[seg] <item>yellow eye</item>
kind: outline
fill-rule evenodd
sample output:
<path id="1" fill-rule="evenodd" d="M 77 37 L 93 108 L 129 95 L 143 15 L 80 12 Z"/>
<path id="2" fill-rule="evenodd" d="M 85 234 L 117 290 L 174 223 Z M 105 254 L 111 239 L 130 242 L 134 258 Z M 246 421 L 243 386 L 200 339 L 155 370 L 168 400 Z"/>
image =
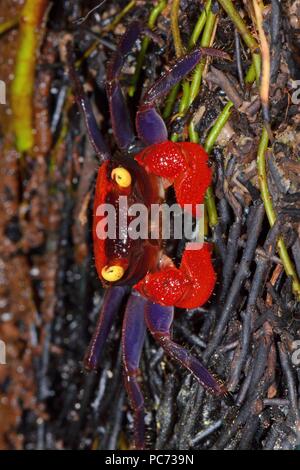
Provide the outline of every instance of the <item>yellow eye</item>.
<path id="1" fill-rule="evenodd" d="M 119 280 L 123 277 L 125 271 L 123 267 L 119 266 L 115 265 L 117 266 L 106 266 L 102 269 L 101 274 L 104 279 L 109 282 L 115 282 Z"/>
<path id="2" fill-rule="evenodd" d="M 111 172 L 111 176 L 121 188 L 127 188 L 131 185 L 132 179 L 130 174 L 125 168 L 121 167 L 117 167 Z"/>

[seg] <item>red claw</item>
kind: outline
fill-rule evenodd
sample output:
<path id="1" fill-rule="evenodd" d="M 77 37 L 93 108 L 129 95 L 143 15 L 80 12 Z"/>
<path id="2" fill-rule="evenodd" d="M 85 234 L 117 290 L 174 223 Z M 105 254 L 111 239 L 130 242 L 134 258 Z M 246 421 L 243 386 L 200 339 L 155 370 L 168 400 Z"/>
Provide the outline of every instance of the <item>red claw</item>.
<path id="1" fill-rule="evenodd" d="M 140 293 L 153 302 L 166 306 L 173 306 L 177 305 L 178 301 L 184 296 L 186 289 L 193 287 L 187 278 L 181 271 L 174 267 L 170 267 L 154 273 L 150 273 L 142 280 L 138 283 L 135 287 Z"/>
<path id="2" fill-rule="evenodd" d="M 164 178 L 173 179 L 181 173 L 186 167 L 185 157 L 178 144 L 166 140 L 165 142 L 148 146 L 134 158 L 139 164 L 145 168 L 148 173 L 151 173 Z"/>
<path id="3" fill-rule="evenodd" d="M 185 157 L 186 166 L 186 170 L 177 177 L 174 182 L 174 186 L 177 200 L 180 205 L 189 204 L 201 204 L 204 200 L 205 193 L 211 182 L 212 172 L 208 164 L 208 156 L 205 150 L 200 145 L 193 143 L 184 142 L 177 144 L 181 149 Z M 195 216 L 195 208 L 193 208 L 193 213 Z"/>
<path id="4" fill-rule="evenodd" d="M 168 141 L 162 143 L 149 146 L 135 157 L 136 161 L 148 172 L 169 180 L 170 184 L 174 183 L 174 187 L 177 201 L 182 207 L 185 204 L 199 204 L 203 203 L 206 190 L 211 183 L 212 173 L 208 165 L 208 156 L 205 150 L 199 144 L 186 142 L 179 143 L 175 143 Z M 193 206 L 192 213 L 196 216 L 196 208 Z"/>
<path id="5" fill-rule="evenodd" d="M 177 302 L 176 306 L 182 308 L 194 308 L 199 307 L 206 303 L 213 291 L 216 280 L 216 275 L 212 263 L 211 254 L 212 248 L 210 244 L 204 243 L 203 247 L 199 250 L 186 250 L 183 255 L 180 268 L 181 272 L 187 276 L 192 283 L 192 288 L 186 291 L 185 295 L 181 301 Z"/>
<path id="6" fill-rule="evenodd" d="M 153 302 L 166 306 L 173 306 L 190 309 L 202 306 L 208 300 L 212 293 L 216 280 L 216 276 L 213 267 L 211 257 L 211 246 L 206 242 L 200 250 L 186 250 L 183 255 L 180 268 L 168 267 L 157 272 L 149 274 L 135 286 L 138 291 Z"/>
<path id="7" fill-rule="evenodd" d="M 211 182 L 212 172 L 208 165 L 208 154 L 199 144 L 186 142 L 178 143 L 167 141 L 162 143 L 149 146 L 135 157 L 136 161 L 148 172 L 165 179 L 174 184 L 177 202 L 182 206 L 191 203 L 193 215 L 196 215 L 196 204 L 203 203 L 205 193 Z M 186 250 L 182 258 L 180 269 L 168 266 L 157 272 L 150 272 L 135 287 L 140 293 L 152 301 L 165 306 L 176 306 L 182 308 L 195 308 L 204 304 L 209 298 L 213 290 L 216 278 L 211 260 L 211 247 L 205 243 L 201 250 Z"/>

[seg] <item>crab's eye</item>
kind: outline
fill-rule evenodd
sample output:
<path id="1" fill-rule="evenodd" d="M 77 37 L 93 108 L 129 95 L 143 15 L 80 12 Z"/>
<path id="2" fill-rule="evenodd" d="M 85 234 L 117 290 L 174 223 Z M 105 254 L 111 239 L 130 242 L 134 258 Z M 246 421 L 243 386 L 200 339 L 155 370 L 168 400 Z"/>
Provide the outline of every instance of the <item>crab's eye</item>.
<path id="1" fill-rule="evenodd" d="M 121 188 L 127 188 L 131 185 L 132 179 L 131 174 L 125 168 L 121 167 L 116 167 L 118 168 L 113 169 L 111 173 L 111 176 Z"/>
<path id="2" fill-rule="evenodd" d="M 102 269 L 101 274 L 104 279 L 105 280 L 109 282 L 115 282 L 120 280 L 123 276 L 125 271 L 123 267 L 121 266 L 116 265 L 114 266 L 106 266 Z"/>

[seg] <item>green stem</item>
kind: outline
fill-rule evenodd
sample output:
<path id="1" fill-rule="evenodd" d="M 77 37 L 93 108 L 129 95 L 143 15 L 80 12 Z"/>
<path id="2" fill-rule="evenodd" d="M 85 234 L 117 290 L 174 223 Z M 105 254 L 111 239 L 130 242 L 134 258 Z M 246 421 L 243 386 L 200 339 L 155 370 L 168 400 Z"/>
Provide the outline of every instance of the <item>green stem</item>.
<path id="1" fill-rule="evenodd" d="M 206 139 L 204 147 L 208 154 L 210 153 L 222 129 L 228 120 L 231 114 L 231 108 L 233 107 L 233 103 L 230 100 L 226 105 L 218 117 L 210 131 Z M 216 226 L 218 222 L 218 215 L 212 187 L 209 187 L 206 193 L 205 199 L 206 207 L 208 215 L 210 227 L 212 228 Z"/>
<path id="2" fill-rule="evenodd" d="M 171 23 L 172 35 L 177 59 L 184 54 L 184 48 L 181 40 L 179 26 L 179 18 L 180 0 L 175 0 L 172 2 L 171 13 Z M 168 117 L 168 113 L 172 111 L 173 105 L 180 87 L 182 83 L 178 83 L 180 84 L 175 85 L 171 91 L 168 98 L 168 106 L 165 110 L 163 114 L 164 118 Z M 179 113 L 183 115 L 185 114 L 185 107 L 188 103 L 189 99 L 189 83 L 183 85 L 183 97 L 180 104 Z M 174 134 L 170 137 L 174 142 L 178 140 L 178 135 Z"/>
<path id="3" fill-rule="evenodd" d="M 189 43 L 190 46 L 195 45 L 203 29 L 203 34 L 200 43 L 200 47 L 207 47 L 210 45 L 216 19 L 216 15 L 211 10 L 211 1 L 207 1 L 204 10 L 201 14 L 199 19 L 196 25 Z M 201 85 L 202 75 L 205 64 L 205 58 L 195 69 L 190 87 L 187 79 L 184 83 L 183 94 L 180 104 L 179 111 L 184 115 L 198 94 Z M 218 217 L 216 205 L 212 188 L 210 186 L 206 193 L 205 202 L 208 215 L 209 223 L 212 228 L 218 223 Z M 199 141 L 199 137 L 194 127 L 194 123 L 192 121 L 189 126 L 189 137 L 191 142 L 198 143 Z M 178 137 L 175 133 L 171 137 L 171 141 L 177 141 Z M 216 139 L 218 134 L 218 133 L 217 129 L 214 134 Z M 222 125 L 218 127 L 220 132 Z M 226 120 L 225 120 L 223 125 L 225 124 Z"/>
<path id="4" fill-rule="evenodd" d="M 183 55 L 184 51 L 180 35 L 179 24 L 178 20 L 179 16 L 180 0 L 173 0 L 171 5 L 171 27 L 175 50 L 176 56 L 177 58 L 182 56 Z"/>
<path id="5" fill-rule="evenodd" d="M 213 147 L 222 129 L 228 120 L 231 114 L 231 109 L 233 106 L 233 102 L 229 101 L 223 109 L 222 111 L 215 122 L 213 126 L 210 130 L 207 136 L 204 147 L 207 152 L 207 153 L 211 153 Z"/>
<path id="6" fill-rule="evenodd" d="M 200 139 L 198 134 L 196 130 L 195 129 L 194 123 L 191 120 L 191 123 L 189 125 L 189 140 L 194 143 L 199 143 Z"/>
<path id="7" fill-rule="evenodd" d="M 205 66 L 205 59 L 203 59 L 199 65 L 195 68 L 190 88 L 190 106 L 194 100 L 199 92 L 202 78 L 202 74 Z M 210 9 L 207 13 L 207 19 L 203 33 L 200 43 L 200 47 L 209 47 L 210 45 L 212 35 L 216 20 L 216 16 Z"/>
<path id="8" fill-rule="evenodd" d="M 200 16 L 189 43 L 190 46 L 195 44 L 203 29 L 203 35 L 200 42 L 201 47 L 207 47 L 211 44 L 211 40 L 216 20 L 216 16 L 211 10 L 211 1 L 206 1 L 205 9 Z M 199 64 L 196 68 L 193 76 L 189 93 L 183 94 L 180 105 L 181 110 L 185 113 L 199 92 L 203 71 L 205 64 L 205 59 L 204 62 Z M 208 153 L 210 153 L 220 132 L 230 116 L 233 103 L 229 102 L 218 117 L 214 125 L 210 131 L 206 139 L 205 148 Z M 211 228 L 215 227 L 218 222 L 218 217 L 216 205 L 212 187 L 209 187 L 206 193 L 205 199 L 205 203 Z M 192 121 L 189 126 L 189 137 L 191 142 L 199 143 L 199 137 L 194 127 L 194 123 Z M 170 139 L 175 142 L 178 140 L 178 136 L 174 133 Z M 177 88 L 174 93 L 173 88 L 172 95 L 176 100 Z"/>
<path id="9" fill-rule="evenodd" d="M 197 65 L 194 71 L 190 88 L 190 98 L 188 106 L 192 106 L 191 105 L 197 96 L 199 92 L 201 84 L 203 71 L 206 63 L 206 59 L 205 58 L 201 60 L 200 65 Z M 216 19 L 216 15 L 209 9 L 206 9 L 207 19 L 203 33 L 200 43 L 200 47 L 209 47 L 215 24 Z M 194 127 L 194 123 L 192 121 L 189 125 L 189 137 L 192 142 L 199 142 L 199 137 Z"/>
<path id="10" fill-rule="evenodd" d="M 182 95 L 179 106 L 179 112 L 181 116 L 185 115 L 189 107 L 190 99 L 190 86 L 188 81 L 184 81 L 182 85 L 183 92 Z"/>
<path id="11" fill-rule="evenodd" d="M 136 4 L 136 0 L 131 0 L 120 12 L 120 13 L 116 15 L 116 16 L 110 25 L 106 28 L 105 29 L 106 33 L 108 31 L 112 31 L 120 22 L 123 18 Z"/>
<path id="12" fill-rule="evenodd" d="M 218 216 L 216 204 L 212 187 L 210 186 L 207 190 L 205 196 L 205 205 L 208 216 L 209 224 L 212 230 L 218 223 Z"/>
<path id="13" fill-rule="evenodd" d="M 258 81 L 260 77 L 260 68 L 261 68 L 260 64 L 261 60 L 260 55 L 258 52 L 259 46 L 257 42 L 250 32 L 246 24 L 235 7 L 231 0 L 218 0 L 221 5 L 233 22 L 241 35 L 246 45 L 251 51 L 256 74 L 256 80 Z"/>
<path id="14" fill-rule="evenodd" d="M 192 34 L 190 38 L 188 47 L 191 49 L 196 46 L 198 40 L 206 23 L 207 19 L 208 12 L 210 11 L 212 2 L 211 0 L 208 0 L 205 5 L 204 9 L 199 17 L 197 22 L 193 30 Z"/>
<path id="15" fill-rule="evenodd" d="M 164 119 L 168 119 L 171 116 L 177 96 L 178 95 L 181 83 L 177 83 L 172 89 L 169 94 L 167 98 L 166 97 L 165 107 L 162 114 Z"/>
<path id="16" fill-rule="evenodd" d="M 246 84 L 252 84 L 256 79 L 256 72 L 255 65 L 252 59 L 252 62 L 246 74 L 245 81 Z"/>
<path id="17" fill-rule="evenodd" d="M 48 7 L 48 0 L 26 0 L 21 11 L 17 54 L 15 59 L 14 76 L 11 86 L 11 96 L 12 124 L 15 136 L 16 149 L 20 152 L 30 152 L 34 145 L 33 118 L 33 106 L 34 84 L 36 69 L 37 54 L 40 44 L 39 42 L 44 15 Z"/>
<path id="18" fill-rule="evenodd" d="M 207 1 L 203 10 L 199 17 L 197 22 L 193 30 L 191 37 L 189 41 L 188 50 L 190 50 L 195 47 L 198 40 L 201 34 L 207 20 L 207 16 L 210 9 L 212 1 L 208 0 Z M 163 118 L 165 119 L 169 118 L 172 112 L 174 105 L 176 99 L 180 88 L 180 84 L 177 84 L 172 90 L 169 95 L 166 101 L 166 105 L 163 114 Z M 189 106 L 190 96 L 190 86 L 188 81 L 186 80 L 183 86 L 183 92 L 180 103 L 179 108 L 179 114 L 184 115 L 187 110 Z"/>
<path id="19" fill-rule="evenodd" d="M 268 146 L 269 139 L 267 129 L 264 127 L 262 134 L 258 150 L 257 159 L 257 165 L 259 184 L 262 199 L 270 226 L 272 227 L 276 221 L 277 217 L 276 213 L 273 207 L 272 201 L 268 186 L 266 167 L 266 158 L 265 156 Z M 286 246 L 282 237 L 278 238 L 277 246 L 278 252 L 283 264 L 287 276 L 292 278 L 294 294 L 300 299 L 300 283 L 294 266 L 289 256 Z"/>
<path id="20" fill-rule="evenodd" d="M 215 23 L 216 17 L 211 10 L 211 1 L 208 1 L 205 6 L 194 29 L 190 42 L 191 46 L 195 45 L 204 27 L 203 35 L 200 42 L 200 47 L 207 47 L 210 43 L 211 37 Z M 198 94 L 200 89 L 202 75 L 205 64 L 205 59 L 194 69 L 193 76 L 190 87 L 188 81 L 185 81 L 184 87 L 189 87 L 189 92 L 183 95 L 180 106 L 180 112 L 186 112 L 191 105 Z M 197 139 L 196 135 L 192 132 L 190 133 Z"/>
<path id="21" fill-rule="evenodd" d="M 175 102 L 180 89 L 181 83 L 177 83 L 172 89 L 167 98 L 166 97 L 165 107 L 162 114 L 164 119 L 168 119 L 171 116 L 174 105 Z"/>
<path id="22" fill-rule="evenodd" d="M 13 28 L 18 25 L 20 19 L 19 16 L 16 17 L 6 21 L 1 24 L 0 25 L 0 35 L 3 34 Z"/>
<path id="23" fill-rule="evenodd" d="M 156 23 L 156 21 L 159 16 L 165 8 L 167 3 L 167 0 L 160 0 L 158 3 L 152 10 L 149 17 L 148 26 L 152 29 L 153 29 Z"/>
<path id="24" fill-rule="evenodd" d="M 258 44 L 255 39 L 251 34 L 247 27 L 247 26 L 237 10 L 236 9 L 231 0 L 218 0 L 221 5 L 225 11 L 234 23 L 241 35 L 245 43 L 252 53 L 258 50 Z"/>
<path id="25" fill-rule="evenodd" d="M 133 97 L 136 91 L 138 82 L 143 65 L 146 54 L 150 41 L 149 37 L 145 37 L 142 42 L 141 49 L 138 56 L 136 65 L 135 72 L 132 78 L 131 85 L 128 91 L 128 96 Z M 167 2 L 166 0 L 161 0 L 152 10 L 149 15 L 148 26 L 151 30 L 154 28 L 157 19 L 166 6 Z"/>
<path id="26" fill-rule="evenodd" d="M 257 83 L 259 83 L 261 72 L 261 57 L 260 53 L 253 53 L 252 59 L 253 61 L 255 71 L 256 79 Z"/>

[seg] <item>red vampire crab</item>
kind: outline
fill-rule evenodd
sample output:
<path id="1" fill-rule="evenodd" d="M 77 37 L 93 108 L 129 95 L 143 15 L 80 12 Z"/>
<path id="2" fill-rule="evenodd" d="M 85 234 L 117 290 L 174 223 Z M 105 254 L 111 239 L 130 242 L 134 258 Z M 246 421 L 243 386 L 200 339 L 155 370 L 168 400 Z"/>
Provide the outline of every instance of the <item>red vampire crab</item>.
<path id="1" fill-rule="evenodd" d="M 180 205 L 202 203 L 211 179 L 211 171 L 208 165 L 208 157 L 201 145 L 185 142 L 175 143 L 168 141 L 166 125 L 156 109 L 157 101 L 164 96 L 198 64 L 204 54 L 224 58 L 223 53 L 214 49 L 197 49 L 179 60 L 146 91 L 136 114 L 136 127 L 139 139 L 147 146 L 132 157 L 135 135 L 119 79 L 124 61 L 144 28 L 139 22 L 133 22 L 122 38 L 107 71 L 107 91 L 113 132 L 123 156 L 112 156 L 106 146 L 98 127 L 89 102 L 74 69 L 72 53 L 69 48 L 70 75 L 74 84 L 75 96 L 83 112 L 90 140 L 101 162 L 96 184 L 93 231 L 96 270 L 106 290 L 103 306 L 97 326 L 85 358 L 85 364 L 88 369 L 98 369 L 105 342 L 114 320 L 128 294 L 128 285 L 133 287 L 126 304 L 122 330 L 122 346 L 125 384 L 134 414 L 134 435 L 136 448 L 144 448 L 144 401 L 138 380 L 140 359 L 147 327 L 154 338 L 168 355 L 190 371 L 205 388 L 221 397 L 226 394 L 226 387 L 206 369 L 189 351 L 172 341 L 170 330 L 173 321 L 174 307 L 195 308 L 204 304 L 212 294 L 215 282 L 215 275 L 211 259 L 211 247 L 206 242 L 200 250 L 184 250 L 179 268 L 164 254 L 161 240 L 138 239 L 134 241 L 128 236 L 123 239 L 99 239 L 96 226 L 102 217 L 96 213 L 102 203 L 110 203 L 118 210 L 119 195 L 127 195 L 129 203 L 140 202 L 149 207 L 154 203 L 162 203 L 166 186 L 173 185 L 177 201 Z"/>

